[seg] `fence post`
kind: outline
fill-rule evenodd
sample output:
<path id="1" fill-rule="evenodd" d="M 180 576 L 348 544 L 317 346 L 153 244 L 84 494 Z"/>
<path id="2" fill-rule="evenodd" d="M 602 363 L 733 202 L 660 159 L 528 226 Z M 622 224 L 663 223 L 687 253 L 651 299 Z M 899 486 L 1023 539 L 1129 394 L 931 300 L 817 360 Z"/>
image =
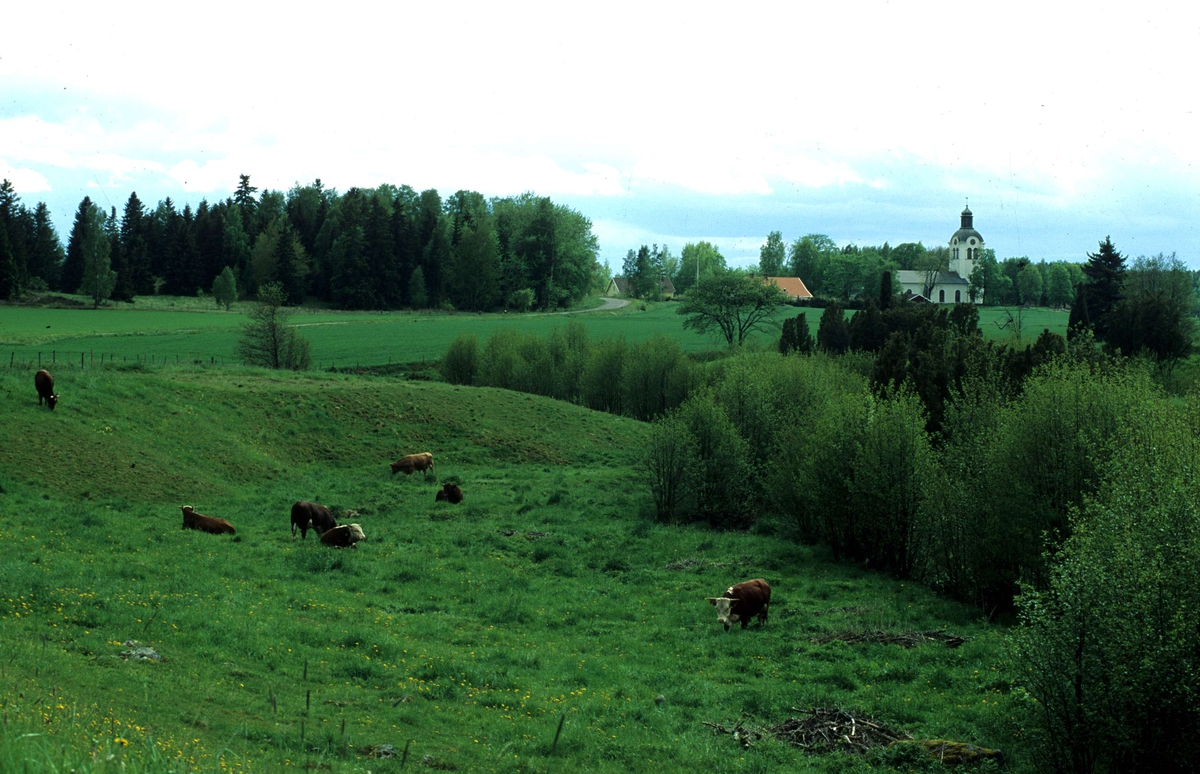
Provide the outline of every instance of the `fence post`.
<path id="1" fill-rule="evenodd" d="M 83 369 L 85 365 L 85 355 L 86 354 L 81 351 L 81 369 Z"/>
<path id="2" fill-rule="evenodd" d="M 41 367 L 41 353 L 39 350 L 38 355 L 38 362 L 39 370 Z"/>
<path id="3" fill-rule="evenodd" d="M 52 350 L 52 365 L 57 363 L 56 362 L 56 350 Z"/>
<path id="4" fill-rule="evenodd" d="M 15 351 L 10 354 L 10 370 L 11 368 L 12 370 L 15 357 Z"/>
<path id="5" fill-rule="evenodd" d="M 94 350 L 89 350 L 89 360 L 90 364 L 94 369 Z"/>

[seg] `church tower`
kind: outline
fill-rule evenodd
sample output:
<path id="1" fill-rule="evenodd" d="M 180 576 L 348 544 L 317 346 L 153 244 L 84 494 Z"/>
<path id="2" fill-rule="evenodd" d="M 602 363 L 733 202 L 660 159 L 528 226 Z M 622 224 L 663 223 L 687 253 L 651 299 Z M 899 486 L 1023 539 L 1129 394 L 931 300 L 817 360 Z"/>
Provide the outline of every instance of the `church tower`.
<path id="1" fill-rule="evenodd" d="M 980 251 L 984 246 L 983 237 L 973 228 L 973 214 L 967 206 L 961 213 L 961 226 L 952 236 L 949 245 L 950 253 L 949 270 L 956 273 L 964 280 L 969 280 Z"/>

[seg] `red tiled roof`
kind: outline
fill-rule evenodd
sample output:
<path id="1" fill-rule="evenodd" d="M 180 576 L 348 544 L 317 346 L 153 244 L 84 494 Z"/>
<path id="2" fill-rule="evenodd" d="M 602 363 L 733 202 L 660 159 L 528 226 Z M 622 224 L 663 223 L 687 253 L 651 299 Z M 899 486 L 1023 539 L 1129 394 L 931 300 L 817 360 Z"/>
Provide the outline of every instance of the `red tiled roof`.
<path id="1" fill-rule="evenodd" d="M 781 288 L 790 299 L 799 299 L 812 298 L 812 294 L 806 287 L 801 279 L 797 277 L 764 277 L 764 282 L 771 282 Z"/>

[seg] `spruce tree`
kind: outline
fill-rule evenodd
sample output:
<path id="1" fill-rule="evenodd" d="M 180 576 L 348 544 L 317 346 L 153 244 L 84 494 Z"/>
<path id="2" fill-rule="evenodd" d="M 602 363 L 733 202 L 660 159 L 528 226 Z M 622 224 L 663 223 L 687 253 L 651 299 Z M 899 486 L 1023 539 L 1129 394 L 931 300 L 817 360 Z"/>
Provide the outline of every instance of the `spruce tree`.
<path id="1" fill-rule="evenodd" d="M 65 259 L 62 266 L 60 281 L 60 289 L 70 294 L 78 292 L 83 276 L 83 245 L 89 235 L 89 214 L 94 206 L 89 197 L 85 196 L 81 202 L 75 216 L 71 232 L 69 236 Z"/>
<path id="2" fill-rule="evenodd" d="M 1087 297 L 1087 287 L 1086 283 L 1080 283 L 1076 288 L 1076 296 L 1069 315 L 1067 334 L 1068 341 L 1072 341 L 1085 331 L 1091 331 L 1091 325 Z"/>
<path id="3" fill-rule="evenodd" d="M 831 304 L 824 309 L 818 328 L 817 343 L 818 347 L 833 354 L 844 354 L 850 345 L 850 337 L 843 310 L 838 304 Z"/>
<path id="4" fill-rule="evenodd" d="M 890 308 L 894 302 L 894 296 L 892 272 L 885 269 L 881 274 L 881 283 L 879 305 L 878 307 L 881 312 Z"/>
<path id="5" fill-rule="evenodd" d="M 11 252 L 7 235 L 7 229 L 4 220 L 0 218 L 0 299 L 9 299 L 14 293 L 14 287 L 15 275 Z"/>
<path id="6" fill-rule="evenodd" d="M 1124 258 L 1114 247 L 1108 236 L 1099 245 L 1099 250 L 1096 254 L 1088 253 L 1089 260 L 1082 268 L 1089 281 L 1088 296 L 1089 311 L 1097 338 L 1106 339 L 1109 328 L 1108 317 L 1120 299 L 1125 273 Z"/>

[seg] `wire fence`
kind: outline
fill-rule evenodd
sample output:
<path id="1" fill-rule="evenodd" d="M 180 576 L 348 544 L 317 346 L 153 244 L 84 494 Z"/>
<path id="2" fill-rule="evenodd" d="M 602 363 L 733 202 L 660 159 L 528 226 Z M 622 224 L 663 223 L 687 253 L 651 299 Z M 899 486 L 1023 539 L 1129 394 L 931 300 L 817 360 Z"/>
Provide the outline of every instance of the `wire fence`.
<path id="1" fill-rule="evenodd" d="M 159 355 L 155 354 L 139 355 L 130 355 L 100 352 L 94 350 L 82 351 L 56 350 L 29 352 L 19 352 L 10 351 L 9 368 L 48 368 L 87 369 L 102 368 L 130 363 L 152 365 L 195 365 L 218 366 L 227 364 L 225 359 L 213 356 L 189 355 Z"/>

